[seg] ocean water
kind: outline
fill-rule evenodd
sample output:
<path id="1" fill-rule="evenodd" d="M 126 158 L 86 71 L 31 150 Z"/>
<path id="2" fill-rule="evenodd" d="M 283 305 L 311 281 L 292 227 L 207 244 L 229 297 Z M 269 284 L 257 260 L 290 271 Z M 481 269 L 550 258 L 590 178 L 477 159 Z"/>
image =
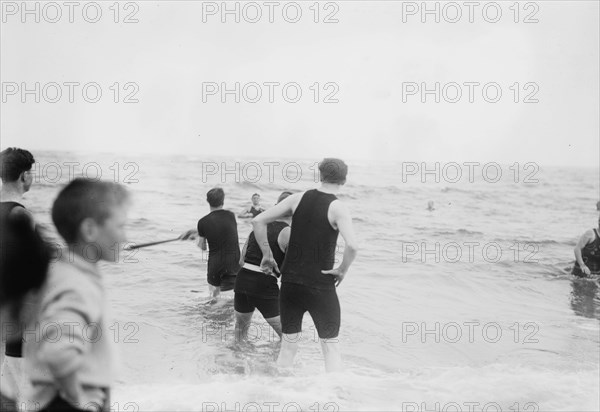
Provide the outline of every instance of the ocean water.
<path id="1" fill-rule="evenodd" d="M 345 367 L 344 373 L 326 374 L 312 322 L 307 314 L 294 372 L 290 376 L 278 372 L 275 365 L 279 344 L 258 313 L 254 315 L 249 344 L 238 345 L 233 340 L 233 306 L 230 292 L 216 305 L 207 302 L 206 257 L 193 242 L 173 242 L 122 254 L 119 264 L 102 264 L 114 316 L 111 331 L 120 351 L 120 375 L 112 397 L 112 410 L 298 411 L 379 410 L 597 411 L 600 407 L 600 300 L 597 279 L 574 279 L 569 273 L 578 236 L 598 224 L 599 170 L 538 167 L 532 164 L 475 167 L 471 177 L 463 166 L 458 180 L 455 165 L 440 165 L 436 183 L 435 164 L 349 162 L 348 182 L 338 195 L 351 209 L 361 252 L 338 290 L 342 308 L 342 326 L 339 338 Z M 284 159 L 203 158 L 199 156 L 165 156 L 36 152 L 36 182 L 24 201 L 54 237 L 49 210 L 62 184 L 83 173 L 125 183 L 133 196 L 127 237 L 137 243 L 172 238 L 195 226 L 198 219 L 209 212 L 205 192 L 218 183 L 226 192 L 225 207 L 237 212 L 248 203 L 253 192 L 260 192 L 265 206 L 272 206 L 282 189 L 304 190 L 315 186 L 314 162 Z M 252 228 L 247 220 L 238 220 L 239 239 L 243 242 Z M 427 210 L 428 201 L 434 201 L 435 211 Z M 423 175 L 423 165 L 434 172 Z"/>

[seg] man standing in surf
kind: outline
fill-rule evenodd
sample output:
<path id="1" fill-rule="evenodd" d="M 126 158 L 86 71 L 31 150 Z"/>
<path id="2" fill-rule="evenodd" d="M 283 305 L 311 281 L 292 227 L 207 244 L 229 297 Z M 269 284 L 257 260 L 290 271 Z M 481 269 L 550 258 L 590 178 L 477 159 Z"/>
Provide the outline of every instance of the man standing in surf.
<path id="1" fill-rule="evenodd" d="M 237 273 L 239 269 L 240 253 L 236 219 L 234 214 L 230 211 L 223 209 L 225 195 L 222 188 L 213 188 L 207 192 L 207 201 L 210 207 L 210 213 L 199 220 L 197 226 L 197 233 L 199 237 L 199 246 L 203 251 L 207 250 L 207 241 L 209 248 L 209 256 L 207 268 L 207 279 L 209 286 L 209 293 L 212 298 L 217 298 L 221 292 L 233 290 Z M 183 235 L 182 240 L 191 236 L 194 231 L 192 230 Z"/>
<path id="2" fill-rule="evenodd" d="M 290 240 L 281 272 L 280 310 L 283 338 L 277 365 L 286 368 L 292 367 L 302 329 L 303 314 L 308 311 L 312 318 L 319 336 L 327 372 L 341 371 L 342 365 L 338 342 L 341 314 L 336 288 L 343 280 L 358 251 L 353 229 L 351 214 L 344 204 L 335 196 L 346 181 L 347 165 L 340 159 L 326 158 L 319 165 L 321 185 L 319 188 L 292 195 L 280 203 L 257 216 L 252 221 L 255 236 L 263 254 L 261 269 L 267 273 L 280 272 L 267 240 L 267 224 L 283 217 L 292 216 Z M 340 265 L 334 269 L 336 244 L 340 232 L 345 242 L 343 259 Z"/>
<path id="3" fill-rule="evenodd" d="M 35 226 L 35 221 L 32 214 L 22 204 L 25 193 L 29 191 L 33 182 L 33 173 L 32 168 L 35 162 L 33 155 L 29 151 L 19 148 L 8 148 L 0 153 L 0 177 L 2 184 L 0 191 L 0 217 L 3 221 L 20 222 L 28 225 L 32 230 Z M 18 399 L 28 382 L 23 372 L 22 341 L 22 332 L 18 326 L 7 338 L 6 346 L 0 347 L 5 353 L 0 368 L 0 387 L 3 395 L 11 399 Z M 32 298 L 28 297 L 23 303 L 24 313 L 31 307 Z M 8 275 L 20 278 L 25 275 L 21 273 L 12 273 Z M 21 325 L 21 322 L 17 322 L 14 326 Z"/>

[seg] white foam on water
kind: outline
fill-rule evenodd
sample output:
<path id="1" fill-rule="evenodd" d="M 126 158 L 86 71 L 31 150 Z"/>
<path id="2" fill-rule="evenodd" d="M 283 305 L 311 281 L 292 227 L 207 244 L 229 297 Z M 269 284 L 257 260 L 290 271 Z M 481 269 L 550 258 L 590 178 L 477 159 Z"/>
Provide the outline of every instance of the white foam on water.
<path id="1" fill-rule="evenodd" d="M 181 382 L 128 385 L 116 389 L 113 395 L 113 403 L 124 405 L 128 403 L 137 405 L 140 410 L 225 411 L 288 411 L 386 410 L 421 411 L 429 410 L 467 411 L 489 410 L 516 411 L 597 411 L 600 405 L 598 394 L 600 383 L 598 370 L 561 371 L 501 364 L 495 364 L 482 367 L 429 368 L 383 375 L 378 371 L 366 369 L 340 373 L 285 377 L 216 375 L 209 383 L 193 384 Z"/>
<path id="2" fill-rule="evenodd" d="M 260 339 L 251 348 L 241 349 L 232 344 L 233 307 L 217 308 L 201 304 L 208 291 L 206 284 L 206 258 L 192 242 L 175 242 L 139 250 L 128 263 L 102 265 L 117 324 L 109 332 L 122 351 L 122 379 L 113 390 L 113 410 L 232 410 L 310 410 L 419 410 L 469 410 L 469 405 L 489 406 L 488 411 L 598 411 L 600 302 L 597 285 L 572 279 L 564 270 L 565 262 L 573 261 L 573 247 L 579 235 L 597 221 L 597 171 L 545 169 L 539 171 L 540 185 L 477 182 L 421 184 L 419 179 L 403 184 L 399 165 L 364 164 L 350 166 L 350 180 L 340 194 L 356 217 L 355 230 L 361 241 L 361 252 L 338 292 L 342 305 L 341 352 L 349 371 L 343 374 L 324 375 L 322 356 L 306 315 L 306 338 L 301 343 L 294 377 L 270 376 L 278 344 Z M 215 182 L 203 182 L 194 171 L 199 169 L 198 159 L 179 157 L 175 159 L 139 156 L 140 183 L 128 186 L 134 201 L 128 235 L 135 242 L 166 239 L 194 227 L 200 217 L 208 212 L 204 194 Z M 464 248 L 461 262 L 449 263 L 418 253 L 408 255 L 402 248 L 408 241 L 430 251 L 435 244 L 479 242 L 473 262 Z M 52 227 L 49 211 L 60 185 L 37 185 L 27 194 L 37 221 Z M 227 183 L 226 207 L 236 209 L 246 204 L 255 187 Z M 465 326 L 459 342 L 450 342 L 443 325 L 479 322 L 472 342 Z M 42 164 L 85 160 L 77 155 L 62 153 L 35 153 Z M 287 182 L 277 181 L 260 189 L 265 205 L 273 203 Z M 481 245 L 496 241 L 504 254 L 497 264 L 484 259 Z M 108 154 L 89 158 L 104 165 L 132 161 L 130 157 Z M 485 324 L 501 326 L 502 339 L 496 343 L 482 333 Z M 535 263 L 524 262 L 529 253 L 522 246 L 529 242 L 536 246 Z M 251 229 L 247 221 L 237 223 L 242 240 Z M 420 333 L 408 335 L 401 326 L 418 325 Z M 425 210 L 429 199 L 437 204 L 434 213 Z M 439 324 L 441 333 L 423 335 Z M 303 181 L 295 189 L 311 187 L 313 182 Z M 515 249 L 525 252 L 515 259 Z"/>

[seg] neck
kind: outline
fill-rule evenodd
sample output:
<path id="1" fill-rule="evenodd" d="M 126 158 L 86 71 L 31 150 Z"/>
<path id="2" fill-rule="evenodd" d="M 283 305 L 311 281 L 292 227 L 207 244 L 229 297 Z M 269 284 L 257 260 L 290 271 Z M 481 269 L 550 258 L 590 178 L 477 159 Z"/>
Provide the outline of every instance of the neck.
<path id="1" fill-rule="evenodd" d="M 210 210 L 211 212 L 214 211 L 223 209 L 223 205 L 216 207 L 214 207 L 210 206 Z"/>
<path id="2" fill-rule="evenodd" d="M 0 199 L 3 201 L 14 201 L 18 202 L 22 201 L 23 195 L 25 191 L 19 185 L 15 183 L 3 183 L 2 187 L 0 190 Z"/>
<path id="3" fill-rule="evenodd" d="M 337 184 L 327 183 L 323 182 L 318 190 L 323 192 L 328 193 L 334 194 L 339 192 L 341 186 Z"/>
<path id="4" fill-rule="evenodd" d="M 97 259 L 93 260 L 85 254 L 91 252 L 87 248 L 88 244 L 81 242 L 76 243 L 68 245 L 68 253 L 71 254 L 71 253 L 78 256 L 83 260 L 95 266 L 97 265 Z"/>

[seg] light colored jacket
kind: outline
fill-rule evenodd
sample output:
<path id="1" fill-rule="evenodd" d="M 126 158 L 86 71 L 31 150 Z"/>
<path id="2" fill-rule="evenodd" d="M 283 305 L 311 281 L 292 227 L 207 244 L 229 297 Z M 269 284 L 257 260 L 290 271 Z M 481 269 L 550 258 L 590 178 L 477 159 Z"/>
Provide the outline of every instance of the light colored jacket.
<path id="1" fill-rule="evenodd" d="M 112 384 L 114 377 L 114 344 L 107 318 L 107 306 L 104 285 L 96 264 L 87 261 L 77 255 L 64 251 L 60 260 L 50 265 L 47 280 L 40 293 L 33 319 L 24 332 L 24 346 L 25 370 L 33 385 L 32 393 L 27 395 L 28 401 L 38 403 L 43 408 L 58 394 L 55 378 L 65 377 L 75 372 L 78 380 L 82 385 L 85 393 L 86 389 L 109 388 Z"/>

